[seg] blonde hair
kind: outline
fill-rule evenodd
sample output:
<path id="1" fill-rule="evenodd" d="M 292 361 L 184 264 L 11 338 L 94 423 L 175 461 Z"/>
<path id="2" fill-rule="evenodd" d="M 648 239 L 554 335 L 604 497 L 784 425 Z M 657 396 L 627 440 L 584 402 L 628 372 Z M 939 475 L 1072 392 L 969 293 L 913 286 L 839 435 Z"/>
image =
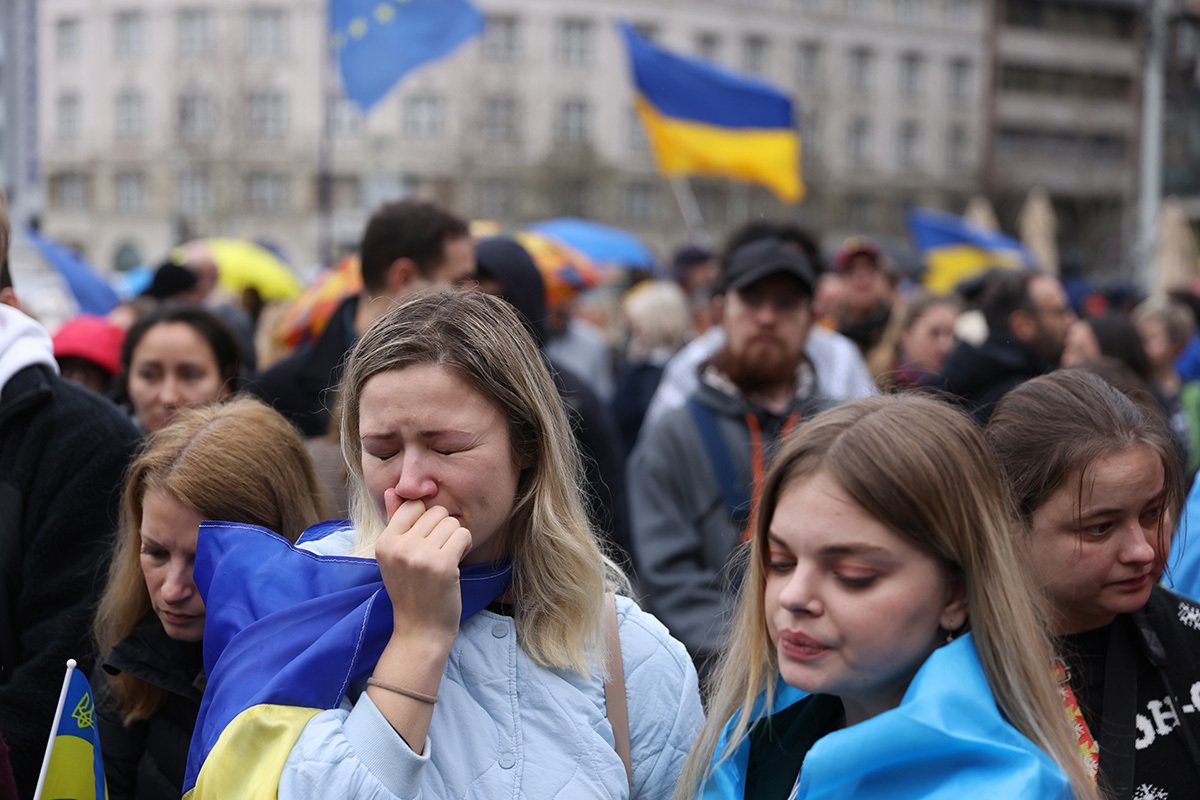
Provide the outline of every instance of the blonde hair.
<path id="1" fill-rule="evenodd" d="M 768 635 L 764 603 L 768 528 L 782 493 L 795 482 L 821 471 L 831 477 L 859 506 L 897 533 L 925 550 L 964 585 L 975 646 L 998 705 L 1011 724 L 1050 755 L 1069 777 L 1077 798 L 1098 798 L 1088 777 L 1053 678 L 1051 642 L 1041 620 L 1035 592 L 1027 582 L 1016 555 L 1005 493 L 981 432 L 964 414 L 938 401 L 908 393 L 854 401 L 821 414 L 798 429 L 783 446 L 765 478 L 749 547 L 749 567 L 730 639 L 725 648 L 708 705 L 708 719 L 683 771 L 676 798 L 692 798 L 709 775 L 712 763 L 729 757 L 749 733 L 756 699 L 765 692 L 769 708 L 780 666 Z M 717 754 L 718 738 L 730 718 L 734 726 L 726 747 Z"/>
<path id="2" fill-rule="evenodd" d="M 633 336 L 632 343 L 642 355 L 658 347 L 674 353 L 682 346 L 691 325 L 691 317 L 687 297 L 678 285 L 670 281 L 644 281 L 636 286 L 627 294 L 622 303 L 622 309 L 629 321 Z"/>
<path id="3" fill-rule="evenodd" d="M 895 388 L 899 364 L 900 336 L 907 332 L 931 309 L 943 305 L 961 312 L 961 304 L 953 295 L 938 295 L 923 291 L 919 291 L 898 301 L 894 306 L 888 323 L 879 342 L 866 356 L 867 365 L 876 384 L 885 392 Z"/>
<path id="4" fill-rule="evenodd" d="M 94 623 L 94 634 L 102 659 L 115 644 L 131 635 L 152 607 L 140 563 L 142 511 L 146 492 L 162 491 L 207 518 L 260 525 L 295 541 L 304 528 L 322 519 L 324 511 L 312 462 L 298 433 L 280 414 L 253 398 L 236 398 L 226 403 L 186 411 L 175 422 L 150 436 L 129 469 L 124 490 L 116 549 Z M 167 697 L 165 692 L 126 673 L 108 677 L 126 725 L 151 716 Z"/>
<path id="5" fill-rule="evenodd" d="M 558 391 L 527 328 L 506 301 L 479 292 L 437 289 L 412 294 L 384 314 L 364 333 L 349 356 L 339 391 L 341 447 L 351 478 L 351 515 L 356 531 L 355 554 L 370 558 L 385 522 L 363 479 L 359 425 L 360 401 L 365 384 L 377 374 L 418 365 L 434 365 L 452 372 L 496 407 L 506 419 L 515 463 L 523 465 L 509 518 L 507 550 L 513 564 L 514 617 L 518 638 L 527 654 L 539 665 L 589 674 L 603 649 L 600 635 L 606 589 L 627 590 L 627 581 L 612 560 L 600 550 L 599 539 L 589 524 L 580 487 L 585 485 L 581 462 Z"/>

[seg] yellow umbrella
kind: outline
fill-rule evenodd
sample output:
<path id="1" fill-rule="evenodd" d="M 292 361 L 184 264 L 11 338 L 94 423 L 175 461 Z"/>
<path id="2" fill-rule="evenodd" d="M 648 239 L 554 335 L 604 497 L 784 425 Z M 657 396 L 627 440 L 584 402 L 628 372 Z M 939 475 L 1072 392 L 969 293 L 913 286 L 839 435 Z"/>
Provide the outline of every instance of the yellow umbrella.
<path id="1" fill-rule="evenodd" d="M 256 289 L 265 302 L 295 299 L 303 291 L 301 283 L 285 262 L 267 248 L 247 240 L 217 237 L 192 241 L 179 246 L 171 252 L 172 261 L 181 264 L 193 259 L 207 257 L 216 265 L 219 285 L 226 290 L 236 294 L 247 288 Z"/>

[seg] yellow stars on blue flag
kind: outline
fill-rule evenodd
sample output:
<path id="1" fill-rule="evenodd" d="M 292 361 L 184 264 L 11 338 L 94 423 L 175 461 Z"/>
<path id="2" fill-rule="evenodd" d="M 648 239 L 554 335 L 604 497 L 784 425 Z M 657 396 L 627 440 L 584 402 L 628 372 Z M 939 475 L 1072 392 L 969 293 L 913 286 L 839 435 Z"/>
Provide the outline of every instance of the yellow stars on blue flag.
<path id="1" fill-rule="evenodd" d="M 439 59 L 482 30 L 484 22 L 482 14 L 467 0 L 329 0 L 329 23 L 332 49 L 339 68 L 345 96 L 365 111 L 385 96 L 406 73 L 427 62 Z"/>

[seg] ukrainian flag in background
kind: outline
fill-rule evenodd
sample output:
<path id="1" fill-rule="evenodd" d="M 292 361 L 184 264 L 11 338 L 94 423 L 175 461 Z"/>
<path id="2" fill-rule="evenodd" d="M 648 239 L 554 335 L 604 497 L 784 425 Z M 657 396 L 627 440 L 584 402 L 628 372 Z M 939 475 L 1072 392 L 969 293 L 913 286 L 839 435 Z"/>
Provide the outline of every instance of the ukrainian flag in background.
<path id="1" fill-rule="evenodd" d="M 102 754 L 96 720 L 94 697 L 85 675 L 76 668 L 76 661 L 70 660 L 67 666 L 67 673 L 56 716 L 57 724 L 46 754 L 35 798 L 71 798 L 75 800 L 102 800 L 107 797 Z"/>
<path id="2" fill-rule="evenodd" d="M 911 209 L 908 214 L 908 225 L 915 247 L 923 259 L 927 268 L 923 285 L 933 293 L 950 293 L 960 282 L 994 268 L 1032 268 L 1034 263 L 1031 255 L 1020 242 L 1005 235 L 978 227 L 955 215 L 927 209 Z"/>
<path id="3" fill-rule="evenodd" d="M 375 559 L 321 556 L 292 546 L 286 539 L 262 527 L 237 523 L 205 521 L 200 526 L 193 577 L 207 607 L 203 647 L 207 683 L 189 752 L 184 783 L 184 798 L 276 797 L 283 766 L 306 724 L 321 711 L 338 707 L 347 693 L 363 688 L 393 630 L 392 608 Z M 461 567 L 462 619 L 468 619 L 502 594 L 511 583 L 511 562 Z M 333 521 L 312 526 L 299 538 L 301 543 L 349 533 L 347 521 Z"/>
<path id="4" fill-rule="evenodd" d="M 468 0 L 329 0 L 328 14 L 332 47 L 340 70 L 345 96 L 365 111 L 384 97 L 406 73 L 425 63 L 443 57 L 483 29 L 484 17 Z"/>
<path id="5" fill-rule="evenodd" d="M 660 171 L 669 176 L 696 174 L 725 177 L 764 185 L 786 202 L 795 203 L 805 196 L 800 173 L 800 139 L 794 127 L 793 106 L 789 96 L 778 88 L 756 78 L 732 72 L 713 63 L 672 53 L 643 39 L 630 24 L 618 23 L 628 48 L 636 94 L 635 103 Z"/>

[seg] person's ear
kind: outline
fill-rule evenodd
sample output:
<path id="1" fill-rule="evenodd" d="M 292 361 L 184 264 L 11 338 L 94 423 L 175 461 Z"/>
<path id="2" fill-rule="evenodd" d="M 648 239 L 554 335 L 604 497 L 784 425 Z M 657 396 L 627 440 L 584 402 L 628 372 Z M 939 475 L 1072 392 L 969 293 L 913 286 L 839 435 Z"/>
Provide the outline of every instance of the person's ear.
<path id="1" fill-rule="evenodd" d="M 960 630 L 967 623 L 969 615 L 969 608 L 965 583 L 961 577 L 956 577 L 948 583 L 946 588 L 947 594 L 939 619 L 939 626 L 945 630 L 952 632 Z"/>
<path id="2" fill-rule="evenodd" d="M 388 294 L 393 297 L 399 297 L 413 287 L 419 277 L 419 273 L 416 263 L 411 259 L 402 257 L 395 260 L 388 269 L 386 275 L 385 286 Z"/>

